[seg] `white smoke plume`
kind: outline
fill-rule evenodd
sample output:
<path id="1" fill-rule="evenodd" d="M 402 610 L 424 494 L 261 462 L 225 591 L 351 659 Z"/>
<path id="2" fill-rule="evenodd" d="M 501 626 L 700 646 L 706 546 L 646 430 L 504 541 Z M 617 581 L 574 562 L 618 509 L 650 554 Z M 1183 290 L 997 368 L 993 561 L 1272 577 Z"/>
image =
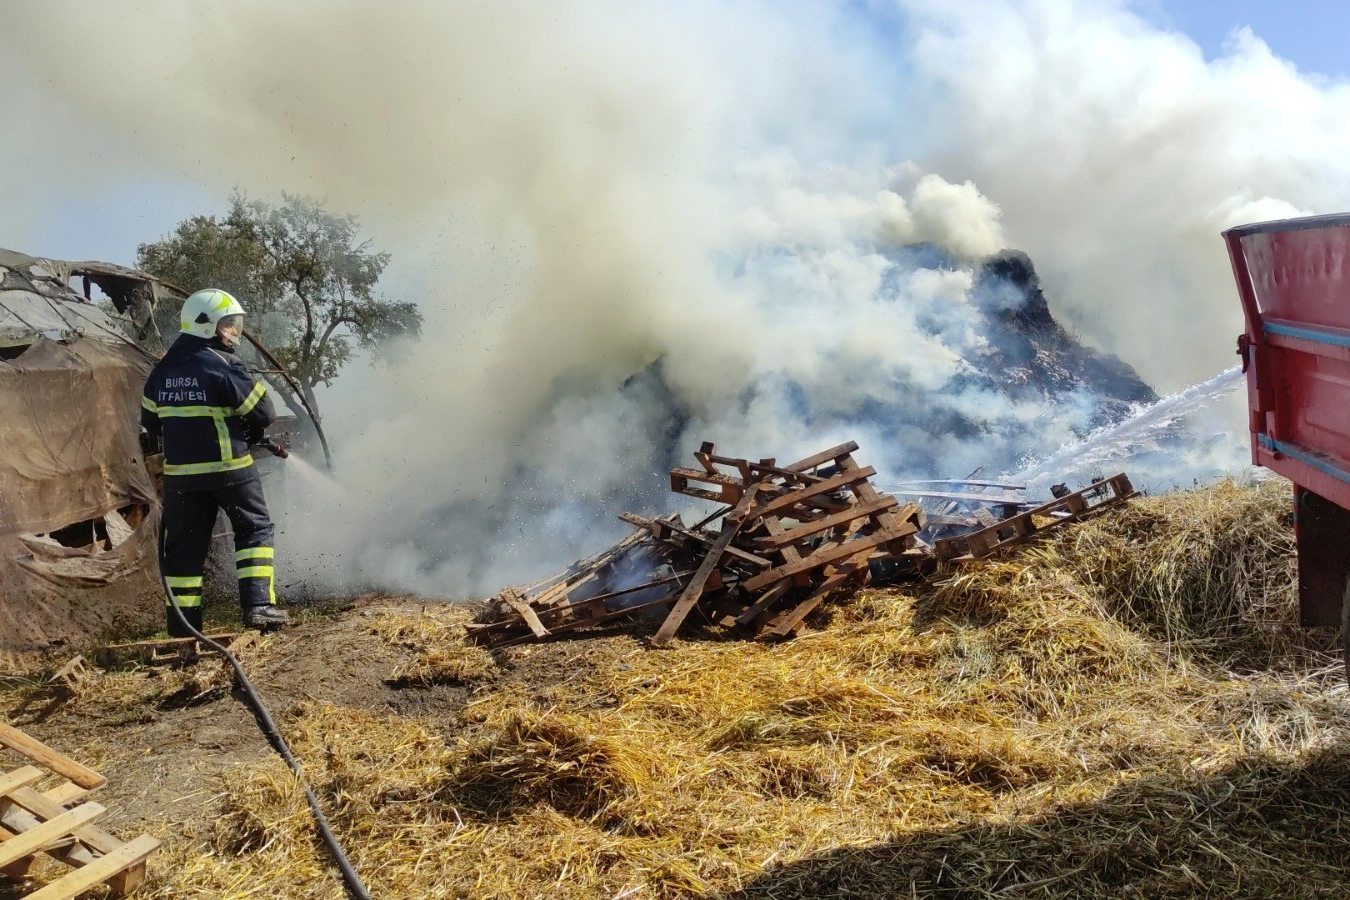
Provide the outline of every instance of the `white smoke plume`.
<path id="1" fill-rule="evenodd" d="M 1302 75 L 1246 29 L 1233 33 L 1223 57 L 1207 61 L 1191 39 L 1150 26 L 1123 2 L 972 0 L 960 3 L 906 1 L 917 36 L 912 47 L 912 62 L 949 106 L 937 157 L 947 178 L 970 178 L 1003 209 L 1004 227 L 1016 245 L 1035 258 L 1052 298 L 1083 333 L 1129 360 L 1150 382 L 1167 391 L 1210 377 L 1231 362 L 1232 340 L 1243 328 L 1219 231 L 1237 224 L 1346 209 L 1350 202 L 1350 169 L 1343 149 L 1350 143 L 1350 85 Z"/>
<path id="2" fill-rule="evenodd" d="M 1031 252 L 1055 310 L 1166 391 L 1228 366 L 1240 320 L 1217 231 L 1233 223 L 1345 203 L 1345 89 L 1304 79 L 1247 34 L 1219 61 L 1104 0 L 876 5 L 792 3 L 424 3 L 290 2 L 83 4 L 8 4 L 0 41 L 0 104 L 10 132 L 32 136 L 0 151 L 0 244 L 20 248 L 50 204 L 111 185 L 190 183 L 222 197 L 236 184 L 264 198 L 284 189 L 317 195 L 361 217 L 378 246 L 395 254 L 386 290 L 422 304 L 427 333 L 391 366 L 349 370 L 321 398 L 348 496 L 337 508 L 302 505 L 283 527 L 292 565 L 333 583 L 371 583 L 445 594 L 481 592 L 579 556 L 613 536 L 605 516 L 664 503 L 668 449 L 721 438 L 726 452 L 788 457 L 853 437 L 888 474 L 957 474 L 1065 443 L 1090 426 L 1094 397 L 1009 398 L 977 377 L 991 351 L 981 310 L 993 301 L 978 281 L 979 259 L 1008 245 Z M 175 216 L 136 239 L 151 240 L 173 227 Z M 93 38 L 70 44 L 68 22 Z"/>

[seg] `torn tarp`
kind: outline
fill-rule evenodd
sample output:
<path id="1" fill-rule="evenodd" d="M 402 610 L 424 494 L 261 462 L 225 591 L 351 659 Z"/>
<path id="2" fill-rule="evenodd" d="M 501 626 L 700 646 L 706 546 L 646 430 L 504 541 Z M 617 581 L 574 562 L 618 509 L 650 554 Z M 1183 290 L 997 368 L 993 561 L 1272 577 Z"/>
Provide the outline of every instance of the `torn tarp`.
<path id="1" fill-rule="evenodd" d="M 154 552 L 158 501 L 139 443 L 139 397 L 153 360 L 97 307 L 54 278 L 44 280 L 41 268 L 9 269 L 0 262 L 0 490 L 0 656 L 58 645 L 87 643 L 110 628 L 155 621 L 163 609 Z"/>

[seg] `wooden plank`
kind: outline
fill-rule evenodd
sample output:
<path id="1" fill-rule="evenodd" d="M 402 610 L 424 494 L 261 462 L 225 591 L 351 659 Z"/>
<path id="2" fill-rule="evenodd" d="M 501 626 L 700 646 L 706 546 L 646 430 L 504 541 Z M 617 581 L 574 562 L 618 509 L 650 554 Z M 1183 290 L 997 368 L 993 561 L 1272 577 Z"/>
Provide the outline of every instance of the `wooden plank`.
<path id="1" fill-rule="evenodd" d="M 87 795 L 89 791 L 68 781 L 42 793 L 45 798 L 64 807 L 71 802 Z"/>
<path id="2" fill-rule="evenodd" d="M 717 471 L 713 464 L 712 458 L 715 454 L 715 445 L 711 442 L 703 442 L 699 451 L 695 451 L 694 456 L 707 473 L 715 475 Z"/>
<path id="3" fill-rule="evenodd" d="M 900 503 L 894 496 L 882 495 L 871 501 L 853 506 L 843 512 L 837 513 L 805 523 L 776 535 L 757 539 L 757 543 L 761 546 L 774 549 L 860 518 L 895 507 Z"/>
<path id="4" fill-rule="evenodd" d="M 84 788 L 92 789 L 106 785 L 106 778 L 95 771 L 53 750 L 30 736 L 8 724 L 0 723 L 0 743 L 38 763 Z"/>
<path id="5" fill-rule="evenodd" d="M 642 530 L 664 543 L 674 542 L 669 536 L 672 531 L 672 523 L 664 519 L 652 519 L 628 512 L 619 514 L 617 518 L 634 527 Z"/>
<path id="6" fill-rule="evenodd" d="M 799 562 L 801 558 L 799 550 L 789 544 L 778 548 L 778 552 L 782 557 L 785 564 L 791 565 Z M 778 536 L 784 534 L 785 530 L 780 521 L 775 516 L 768 516 L 760 520 L 771 536 Z M 784 591 L 791 587 L 791 583 L 785 576 L 780 582 Z"/>
<path id="7" fill-rule="evenodd" d="M 898 514 L 883 512 L 877 515 L 876 520 L 883 528 L 890 530 L 903 530 L 902 522 L 913 522 L 917 526 L 916 531 L 923 528 L 925 524 L 923 509 L 916 504 L 909 504 Z M 862 482 L 850 488 L 864 503 L 876 500 L 880 494 L 870 483 Z M 857 463 L 848 455 L 840 458 L 838 463 L 842 472 L 849 473 L 860 471 Z M 890 547 L 893 553 L 904 549 L 904 545 Z"/>
<path id="8" fill-rule="evenodd" d="M 107 645 L 97 649 L 94 654 L 97 664 L 105 669 L 119 667 L 132 660 L 150 664 L 157 664 L 192 658 L 205 652 L 196 638 L 188 637 Z M 206 635 L 218 644 L 228 647 L 235 641 L 241 638 L 241 633 L 220 633 Z M 253 634 L 256 632 L 245 632 L 242 634 Z"/>
<path id="9" fill-rule="evenodd" d="M 712 502 L 733 505 L 738 502 L 739 494 L 731 491 L 714 492 L 692 487 L 686 485 L 679 487 L 671 486 L 674 492 Z"/>
<path id="10" fill-rule="evenodd" d="M 749 509 L 758 489 L 758 483 L 748 487 L 733 513 L 724 520 L 720 534 L 652 640 L 653 645 L 659 647 L 669 644 L 681 624 L 702 595 L 705 584 L 719 563 L 725 549 L 740 530 L 744 520 L 744 513 Z"/>
<path id="11" fill-rule="evenodd" d="M 645 534 L 637 533 L 628 536 L 617 544 L 603 549 L 589 557 L 579 561 L 551 575 L 517 588 L 528 597 L 584 572 L 589 572 L 596 565 L 616 552 L 626 549 L 634 543 L 644 538 Z"/>
<path id="12" fill-rule="evenodd" d="M 33 766 L 25 766 L 0 778 L 0 841 L 7 842 L 17 835 L 41 824 L 42 820 L 36 818 L 14 804 L 3 794 L 22 789 L 44 777 L 45 773 Z M 21 864 L 21 860 L 0 865 L 0 871 L 15 877 L 21 877 L 27 872 L 27 866 Z"/>
<path id="13" fill-rule="evenodd" d="M 3 874 L 16 881 L 23 879 L 27 874 L 31 866 L 36 859 L 36 855 L 32 855 L 0 868 L 0 874 Z M 0 843 L 16 836 L 16 832 L 0 825 Z"/>
<path id="14" fill-rule="evenodd" d="M 773 567 L 772 561 L 732 546 L 727 546 L 726 554 L 762 569 Z M 709 547 L 715 544 L 716 539 L 668 522 L 662 524 L 676 534 L 688 539 Z M 658 523 L 630 514 L 624 514 L 621 518 L 633 525 L 651 530 L 654 534 Z"/>
<path id="15" fill-rule="evenodd" d="M 760 463 L 751 463 L 750 468 L 752 473 L 759 476 L 780 476 L 789 481 L 808 484 L 823 480 L 823 476 L 816 475 L 808 472 L 800 472 L 782 467 Z"/>
<path id="16" fill-rule="evenodd" d="M 772 624 L 770 628 L 758 635 L 758 639 L 787 637 L 798 628 L 805 618 L 825 600 L 829 594 L 842 587 L 851 578 L 858 574 L 859 568 L 867 565 L 869 551 L 847 560 L 839 566 L 838 571 L 831 575 L 809 596 L 783 617 Z"/>
<path id="17" fill-rule="evenodd" d="M 747 625 L 754 622 L 766 613 L 773 604 L 785 594 L 791 586 L 791 582 L 785 579 L 766 590 L 760 596 L 743 614 L 736 619 L 736 624 Z"/>
<path id="18" fill-rule="evenodd" d="M 644 602 L 621 610 L 610 612 L 600 619 L 577 619 L 553 628 L 551 633 L 554 637 L 584 628 L 597 627 L 626 618 L 637 612 L 672 603 L 671 594 L 661 598 Z M 492 644 L 500 647 L 512 646 L 535 640 L 532 635 L 527 634 L 508 638 Z"/>
<path id="19" fill-rule="evenodd" d="M 856 442 L 850 441 L 783 467 L 791 472 L 804 472 L 816 468 L 825 463 L 833 462 L 842 456 L 852 453 L 859 448 Z"/>
<path id="20" fill-rule="evenodd" d="M 96 854 L 105 855 L 121 847 L 123 842 L 94 824 L 87 824 L 75 831 L 76 843 L 48 850 L 49 855 L 68 865 L 81 867 L 97 860 Z M 66 812 L 64 808 L 30 787 L 25 787 L 10 792 L 7 799 L 11 802 L 3 817 L 4 821 L 16 823 L 18 830 L 27 830 L 40 824 L 43 819 L 51 819 Z M 135 889 L 144 878 L 144 865 L 129 869 L 108 879 L 108 883 L 115 893 L 123 895 Z"/>
<path id="21" fill-rule="evenodd" d="M 865 480 L 876 473 L 870 466 L 837 475 L 774 499 L 753 511 L 756 517 L 783 514 L 804 500 L 822 494 L 833 492 L 853 485 Z"/>
<path id="22" fill-rule="evenodd" d="M 9 792 L 7 799 L 29 811 L 41 819 L 52 819 L 66 812 L 62 806 L 48 799 L 32 788 L 26 787 Z M 75 831 L 75 836 L 83 845 L 105 855 L 120 846 L 122 842 L 110 834 L 94 825 L 86 825 Z"/>
<path id="23" fill-rule="evenodd" d="M 671 491 L 733 505 L 738 502 L 744 490 L 745 485 L 740 479 L 725 475 L 719 472 L 710 473 L 686 467 L 678 467 L 670 471 Z M 714 484 L 720 489 L 715 492 L 690 486 L 690 481 Z"/>
<path id="24" fill-rule="evenodd" d="M 142 835 L 110 852 L 91 864 L 75 870 L 28 896 L 27 900 L 71 900 L 86 891 L 133 867 L 141 866 L 152 852 L 160 846 L 160 841 L 148 835 Z"/>
<path id="25" fill-rule="evenodd" d="M 772 584 L 779 579 L 791 577 L 818 567 L 850 556 L 863 550 L 868 550 L 908 536 L 918 531 L 911 523 L 906 523 L 896 531 L 881 529 L 873 534 L 839 544 L 829 545 L 794 563 L 763 573 L 747 580 L 743 585 L 746 590 L 754 591 Z"/>
<path id="26" fill-rule="evenodd" d="M 58 682 L 71 692 L 80 692 L 84 686 L 97 678 L 99 673 L 87 663 L 82 655 L 76 655 L 55 672 L 52 677 L 52 682 Z"/>
<path id="27" fill-rule="evenodd" d="M 766 516 L 760 520 L 771 538 L 777 538 L 787 533 L 779 518 L 772 516 Z M 777 548 L 786 563 L 796 563 L 801 559 L 799 550 L 787 543 Z"/>
<path id="28" fill-rule="evenodd" d="M 34 766 L 26 765 L 7 773 L 0 774 L 0 798 L 2 798 L 13 790 L 31 785 L 44 778 L 44 773 Z"/>
<path id="29" fill-rule="evenodd" d="M 551 618 L 586 607 L 598 601 L 602 603 L 611 598 L 641 591 L 677 581 L 693 574 L 693 569 L 630 587 L 597 595 L 563 605 L 556 605 L 536 612 L 541 619 L 545 617 Z M 471 637 L 486 636 L 520 627 L 521 623 L 517 620 L 506 620 L 501 622 L 485 623 L 469 623 L 466 627 Z M 555 635 L 573 624 L 571 620 L 565 620 L 565 624 L 555 623 L 550 626 L 550 632 Z M 582 619 L 576 622 L 580 625 L 587 624 L 590 620 Z"/>
<path id="30" fill-rule="evenodd" d="M 521 600 L 511 591 L 505 591 L 498 596 L 519 614 L 537 638 L 543 638 L 548 636 L 549 632 L 543 625 L 535 611 L 528 603 Z"/>
<path id="31" fill-rule="evenodd" d="M 647 539 L 648 535 L 646 531 L 636 531 L 623 540 L 586 560 L 584 567 L 579 564 L 576 571 L 567 576 L 563 581 L 555 583 L 543 591 L 528 598 L 534 607 L 543 607 L 555 604 L 559 597 L 565 597 L 578 587 L 595 576 L 596 571 L 612 560 L 620 557 L 636 544 Z"/>
<path id="32" fill-rule="evenodd" d="M 976 519 L 972 517 L 947 515 L 943 514 L 927 514 L 926 518 L 928 526 L 950 526 L 972 528 L 980 527 L 980 522 Z"/>
<path id="33" fill-rule="evenodd" d="M 767 475 L 775 475 L 801 483 L 809 483 L 821 480 L 821 476 L 776 466 L 774 459 L 765 459 L 754 462 L 748 460 L 716 456 L 709 456 L 707 462 L 736 468 L 742 473 L 742 477 L 747 483 Z"/>
<path id="34" fill-rule="evenodd" d="M 46 846 L 72 833 L 80 827 L 97 819 L 105 813 L 105 808 L 96 802 L 87 802 L 74 809 L 67 811 L 31 829 L 26 830 L 0 844 L 0 867 L 4 867 L 41 850 Z"/>
<path id="35" fill-rule="evenodd" d="M 691 481 L 714 484 L 720 487 L 732 488 L 738 490 L 744 489 L 745 485 L 742 479 L 730 476 L 714 470 L 710 472 L 686 467 L 676 467 L 670 472 L 672 479 L 681 478 Z"/>

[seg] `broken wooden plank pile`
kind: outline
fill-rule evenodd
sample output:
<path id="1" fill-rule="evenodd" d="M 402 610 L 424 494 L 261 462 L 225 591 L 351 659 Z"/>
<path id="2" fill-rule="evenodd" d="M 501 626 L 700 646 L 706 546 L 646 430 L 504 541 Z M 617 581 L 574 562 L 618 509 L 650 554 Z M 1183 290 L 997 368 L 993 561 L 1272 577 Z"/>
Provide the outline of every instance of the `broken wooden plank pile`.
<path id="1" fill-rule="evenodd" d="M 940 561 L 963 562 L 987 557 L 1019 545 L 1054 528 L 1084 519 L 1126 502 L 1137 494 L 1127 476 L 1122 473 L 1096 482 L 1076 492 L 1062 494 L 1047 503 L 1023 509 L 972 532 L 947 537 L 936 541 L 934 551 Z"/>
<path id="2" fill-rule="evenodd" d="M 107 783 L 102 775 L 55 751 L 16 728 L 0 722 L 0 743 L 38 765 L 24 765 L 10 771 L 0 768 L 0 872 L 15 880 L 22 879 L 38 856 L 43 853 L 73 869 L 27 896 L 27 900 L 69 900 L 103 884 L 116 896 L 124 896 L 135 890 L 145 878 L 147 857 L 161 844 L 156 838 L 144 834 L 125 844 L 93 823 L 107 811 L 101 804 L 82 800 L 91 791 Z M 55 786 L 39 791 L 34 785 L 49 775 L 39 765 L 65 780 Z"/>
<path id="3" fill-rule="evenodd" d="M 502 592 L 488 604 L 487 620 L 470 628 L 474 638 L 484 643 L 500 644 L 539 639 L 605 623 L 646 609 L 669 608 L 652 642 L 659 647 L 670 642 L 687 617 L 697 609 L 704 621 L 747 629 L 759 639 L 785 638 L 796 632 L 807 615 L 838 589 L 865 581 L 873 554 L 904 554 L 924 524 L 921 507 L 878 492 L 868 481 L 876 472 L 852 459 L 857 444 L 850 442 L 781 467 L 772 458 L 757 461 L 719 456 L 708 442 L 694 455 L 700 466 L 671 470 L 672 491 L 722 505 L 700 523 L 687 527 L 677 514 L 654 519 L 628 514 L 620 517 L 638 530 L 616 546 L 541 582 Z"/>
<path id="4" fill-rule="evenodd" d="M 1026 485 L 992 481 L 958 480 L 908 481 L 894 486 L 892 492 L 901 497 L 917 502 L 924 508 L 928 527 L 918 537 L 919 545 L 933 549 L 936 561 L 967 561 L 981 558 L 1015 546 L 1052 528 L 1082 519 L 1126 501 L 1136 494 L 1126 475 L 1120 474 L 1096 482 L 1076 492 L 1061 484 L 1052 487 L 1053 500 L 1046 503 L 1026 497 Z"/>
<path id="5" fill-rule="evenodd" d="M 709 442 L 694 454 L 698 467 L 677 467 L 669 473 L 673 492 L 718 504 L 719 508 L 695 525 L 686 525 L 678 514 L 652 518 L 627 513 L 618 517 L 637 529 L 623 541 L 550 577 L 522 587 L 509 587 L 490 600 L 469 631 L 472 640 L 489 645 L 506 645 L 550 638 L 641 614 L 665 613 L 652 641 L 653 646 L 666 646 L 691 614 L 711 625 L 742 629 L 760 640 L 784 639 L 798 632 L 806 618 L 833 594 L 867 582 L 876 573 L 915 572 L 938 561 L 964 562 L 997 553 L 1063 522 L 1075 520 L 1128 499 L 1134 492 L 1123 474 L 1041 506 L 1025 498 L 1023 486 L 970 481 L 909 483 L 899 493 L 913 503 L 879 491 L 869 482 L 876 471 L 853 460 L 858 444 L 850 442 L 780 467 L 774 459 L 752 460 L 720 456 Z"/>
<path id="6" fill-rule="evenodd" d="M 927 524 L 924 536 L 936 539 L 986 527 L 1037 505 L 1025 496 L 1026 485 L 1002 482 L 971 480 L 928 480 L 904 482 L 894 486 L 890 492 L 918 503 L 925 509 Z"/>

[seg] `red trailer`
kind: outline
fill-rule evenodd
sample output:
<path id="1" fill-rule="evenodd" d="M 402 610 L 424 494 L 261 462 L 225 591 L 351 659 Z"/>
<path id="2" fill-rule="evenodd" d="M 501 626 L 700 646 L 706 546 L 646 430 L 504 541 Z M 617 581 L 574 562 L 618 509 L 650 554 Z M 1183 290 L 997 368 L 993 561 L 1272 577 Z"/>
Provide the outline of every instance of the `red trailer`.
<path id="1" fill-rule="evenodd" d="M 1224 232 L 1246 320 L 1246 330 L 1237 341 L 1247 379 L 1253 460 L 1294 482 L 1301 621 L 1307 626 L 1344 626 L 1350 615 L 1350 535 L 1350 213 L 1245 225 Z"/>

